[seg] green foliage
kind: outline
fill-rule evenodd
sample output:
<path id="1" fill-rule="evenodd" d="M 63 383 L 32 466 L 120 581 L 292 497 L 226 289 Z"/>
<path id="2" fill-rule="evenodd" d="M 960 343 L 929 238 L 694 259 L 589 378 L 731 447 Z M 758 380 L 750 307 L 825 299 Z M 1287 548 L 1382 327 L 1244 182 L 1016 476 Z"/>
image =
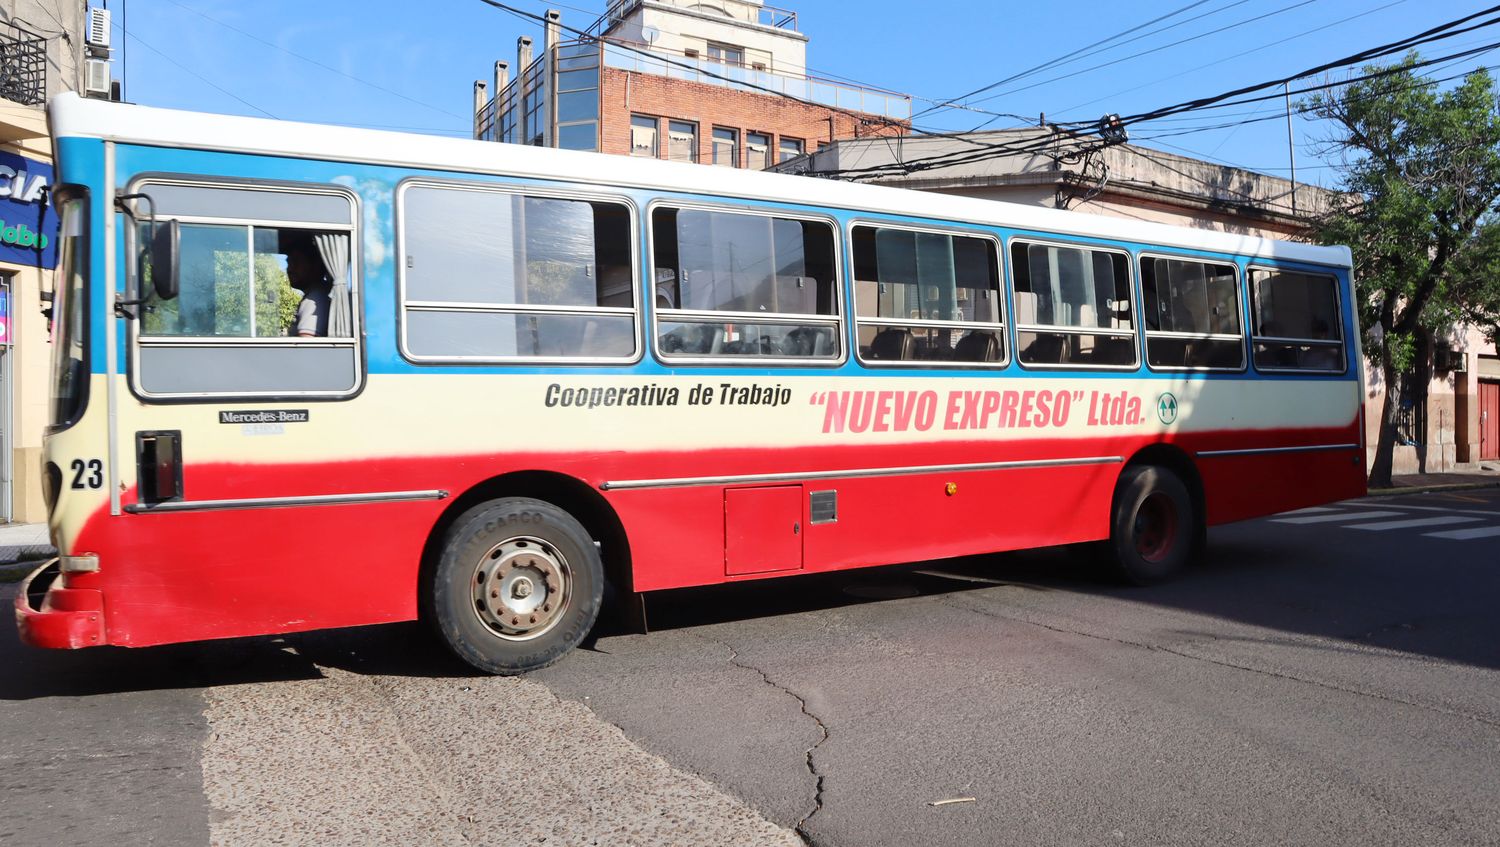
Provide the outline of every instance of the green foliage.
<path id="1" fill-rule="evenodd" d="M 1327 141 L 1323 152 L 1341 157 L 1344 194 L 1316 228 L 1319 240 L 1350 245 L 1354 255 L 1358 319 L 1368 341 L 1366 351 L 1380 362 L 1386 392 L 1371 484 L 1389 484 L 1402 373 L 1425 373 L 1425 362 L 1417 361 L 1419 335 L 1445 332 L 1460 320 L 1491 320 L 1500 310 L 1500 234 L 1492 220 L 1500 190 L 1500 108 L 1492 78 L 1481 69 L 1447 91 L 1415 74 L 1416 53 L 1393 66 L 1364 68 L 1363 75 L 1382 74 L 1313 97 L 1312 112 L 1337 124 L 1339 135 Z"/>
<path id="2" fill-rule="evenodd" d="M 1500 193 L 1500 115 L 1493 80 L 1485 70 L 1468 75 L 1460 85 L 1443 92 L 1413 71 L 1414 53 L 1397 66 L 1364 68 L 1363 74 L 1392 71 L 1312 98 L 1313 112 L 1338 124 L 1341 134 L 1326 144 L 1344 159 L 1342 188 L 1347 192 L 1317 228 L 1321 240 L 1350 245 L 1354 252 L 1361 329 L 1382 328 L 1379 351 L 1402 359 L 1409 355 L 1410 339 L 1419 327 L 1441 331 L 1468 315 L 1493 289 L 1491 280 L 1468 275 L 1482 264 L 1478 253 L 1500 244 L 1500 239 L 1479 237 Z"/>
<path id="3" fill-rule="evenodd" d="M 251 335 L 249 324 L 250 301 L 247 274 L 247 254 L 242 250 L 214 250 L 211 254 L 211 278 L 205 273 L 210 264 L 184 262 L 181 294 L 171 301 L 159 301 L 152 295 L 143 316 L 143 331 L 149 335 L 172 335 L 242 337 Z M 257 253 L 254 264 L 255 337 L 284 337 L 294 321 L 301 294 L 292 287 L 277 255 Z"/>

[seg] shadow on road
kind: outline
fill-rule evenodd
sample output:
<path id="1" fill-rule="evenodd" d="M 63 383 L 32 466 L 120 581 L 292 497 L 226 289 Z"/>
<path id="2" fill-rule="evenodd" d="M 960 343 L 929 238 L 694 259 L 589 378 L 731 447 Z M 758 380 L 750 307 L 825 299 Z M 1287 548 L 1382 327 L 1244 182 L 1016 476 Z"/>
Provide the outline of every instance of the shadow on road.
<path id="1" fill-rule="evenodd" d="M 1455 549 L 1412 538 L 1340 536 L 1329 530 L 1257 522 L 1214 529 L 1205 561 L 1169 584 L 1148 588 L 1130 588 L 1111 583 L 1083 548 L 1056 548 L 654 593 L 647 602 L 650 629 L 660 631 L 811 612 L 912 597 L 983 591 L 1000 586 L 1090 596 L 1205 615 L 1272 630 L 1396 650 L 1479 667 L 1500 668 L 1500 569 L 1490 544 Z M 101 648 L 77 651 L 34 650 L 19 644 L 13 627 L 0 627 L 0 701 L 320 678 L 320 666 L 373 675 L 462 678 L 476 675 L 415 622 L 288 635 L 139 649 Z M 617 625 L 605 621 L 579 649 L 592 650 L 597 639 L 623 632 Z M 1495 493 L 1473 508 L 1500 508 L 1500 492 Z M 8 591 L 0 588 L 0 602 L 9 603 Z"/>

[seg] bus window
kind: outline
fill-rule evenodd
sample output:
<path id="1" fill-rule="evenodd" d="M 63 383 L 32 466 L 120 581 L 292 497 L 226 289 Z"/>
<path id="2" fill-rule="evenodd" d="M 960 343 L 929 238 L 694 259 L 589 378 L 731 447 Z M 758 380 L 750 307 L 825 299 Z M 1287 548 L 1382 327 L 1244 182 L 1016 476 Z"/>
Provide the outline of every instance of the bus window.
<path id="1" fill-rule="evenodd" d="M 277 186 L 192 184 L 146 181 L 137 189 L 152 196 L 157 216 L 179 220 L 179 294 L 170 300 L 160 300 L 146 280 L 139 280 L 148 297 L 134 326 L 134 385 L 148 396 L 347 395 L 357 388 L 360 377 L 355 280 L 354 203 L 343 191 L 314 185 L 303 191 Z M 149 224 L 143 222 L 132 235 L 139 244 L 150 237 Z"/>
<path id="2" fill-rule="evenodd" d="M 860 225 L 853 228 L 852 243 L 860 359 L 867 362 L 939 362 L 969 364 L 1002 364 L 1006 359 L 1000 300 L 998 258 L 993 239 L 946 233 Z"/>
<path id="3" fill-rule="evenodd" d="M 416 360 L 502 361 L 539 359 L 624 361 L 637 353 L 630 213 L 621 203 L 525 195 L 484 186 L 421 184 L 404 185 L 399 206 L 402 247 L 400 260 L 405 352 Z"/>
<path id="4" fill-rule="evenodd" d="M 1233 265 L 1156 257 L 1141 257 L 1142 292 L 1148 364 L 1155 369 L 1198 369 L 1241 370 L 1244 366 L 1243 332 L 1236 271 Z"/>
<path id="5" fill-rule="evenodd" d="M 353 335 L 348 303 L 349 250 L 347 233 L 258 226 L 184 223 L 180 228 L 180 294 L 170 301 L 151 299 L 142 315 L 141 338 L 162 337 L 227 338 L 274 338 L 300 336 L 349 338 Z M 343 300 L 343 319 L 331 323 L 335 297 Z"/>
<path id="6" fill-rule="evenodd" d="M 1330 276 L 1251 268 L 1250 274 L 1253 306 L 1253 358 L 1258 370 L 1292 370 L 1343 373 L 1346 359 L 1341 336 L 1336 278 Z"/>
<path id="7" fill-rule="evenodd" d="M 1025 365 L 1065 365 L 1079 367 L 1135 367 L 1138 361 L 1128 267 L 1125 254 L 1111 251 L 1017 241 L 1011 245 L 1017 332 L 1017 347 L 1020 360 Z"/>
<path id="8" fill-rule="evenodd" d="M 828 223 L 748 213 L 659 208 L 652 213 L 657 346 L 666 357 L 768 357 L 802 359 L 837 359 L 840 355 L 835 253 L 832 229 Z"/>

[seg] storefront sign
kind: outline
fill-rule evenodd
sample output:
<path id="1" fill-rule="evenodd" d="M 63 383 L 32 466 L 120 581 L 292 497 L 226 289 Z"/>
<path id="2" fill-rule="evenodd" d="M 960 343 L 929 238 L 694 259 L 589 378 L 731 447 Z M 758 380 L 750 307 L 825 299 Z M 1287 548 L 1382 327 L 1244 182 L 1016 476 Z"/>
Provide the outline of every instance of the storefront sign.
<path id="1" fill-rule="evenodd" d="M 11 346 L 10 295 L 9 288 L 5 286 L 0 286 L 0 346 Z"/>
<path id="2" fill-rule="evenodd" d="M 58 216 L 55 208 L 43 198 L 52 183 L 54 171 L 52 165 L 10 153 L 0 152 L 0 261 L 33 267 L 55 268 L 57 259 Z"/>

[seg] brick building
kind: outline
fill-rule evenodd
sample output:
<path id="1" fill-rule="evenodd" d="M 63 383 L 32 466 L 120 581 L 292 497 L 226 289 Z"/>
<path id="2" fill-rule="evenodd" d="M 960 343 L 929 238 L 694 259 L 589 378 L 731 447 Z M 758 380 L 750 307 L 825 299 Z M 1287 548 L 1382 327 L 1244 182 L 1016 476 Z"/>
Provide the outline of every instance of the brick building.
<path id="1" fill-rule="evenodd" d="M 708 4 L 693 0 L 616 0 L 582 37 L 565 39 L 560 12 L 548 11 L 539 55 L 530 37 L 518 38 L 515 79 L 510 78 L 510 62 L 496 62 L 492 99 L 485 82 L 475 82 L 475 136 L 480 139 L 761 169 L 817 149 L 839 139 L 905 135 L 912 105 L 907 95 L 817 78 L 806 73 L 806 36 L 798 31 L 796 13 L 763 5 L 757 0 L 723 0 Z"/>

